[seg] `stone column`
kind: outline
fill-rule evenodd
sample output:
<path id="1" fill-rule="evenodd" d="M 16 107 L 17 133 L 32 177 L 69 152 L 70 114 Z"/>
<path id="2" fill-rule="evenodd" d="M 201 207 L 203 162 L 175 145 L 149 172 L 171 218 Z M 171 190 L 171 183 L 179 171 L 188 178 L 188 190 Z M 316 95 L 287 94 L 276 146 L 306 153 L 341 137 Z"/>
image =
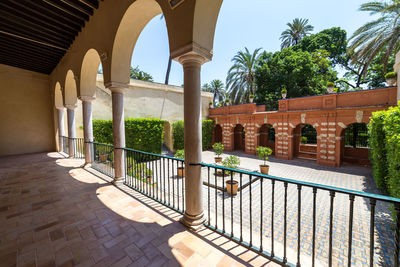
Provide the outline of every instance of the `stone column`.
<path id="1" fill-rule="evenodd" d="M 85 165 L 89 164 L 92 162 L 93 154 L 93 136 L 92 115 L 92 101 L 96 98 L 89 96 L 81 96 L 80 99 L 82 101 L 83 119 L 84 135 L 84 139 L 85 145 L 84 143 L 85 153 Z"/>
<path id="2" fill-rule="evenodd" d="M 114 152 L 114 169 L 115 175 L 113 183 L 115 184 L 119 184 L 123 183 L 125 175 L 125 157 L 123 148 L 125 148 L 125 137 L 124 114 L 124 96 L 123 94 L 126 88 L 124 85 L 120 86 L 116 86 L 112 84 L 108 86 L 112 93 L 112 104 L 113 130 Z"/>
<path id="3" fill-rule="evenodd" d="M 200 163 L 202 160 L 202 128 L 200 79 L 201 65 L 205 62 L 205 58 L 197 54 L 187 54 L 179 58 L 179 62 L 183 65 L 184 75 L 184 141 L 186 174 L 185 179 L 185 203 L 186 207 L 184 215 L 180 221 L 187 226 L 196 229 L 201 226 L 205 219 L 203 211 L 202 185 L 201 170 L 201 166 L 194 166 L 189 164 L 194 163 Z"/>
<path id="4" fill-rule="evenodd" d="M 67 112 L 68 127 L 68 131 L 69 157 L 74 157 L 74 138 L 76 138 L 75 118 L 75 111 L 76 105 L 70 105 L 66 104 Z"/>
<path id="5" fill-rule="evenodd" d="M 396 55 L 395 65 L 394 66 L 394 70 L 397 74 L 397 101 L 400 101 L 400 50 Z"/>
<path id="6" fill-rule="evenodd" d="M 59 148 L 58 148 L 60 152 L 63 151 L 63 146 L 64 146 L 63 142 L 64 128 L 64 112 L 63 108 L 57 108 L 58 121 L 58 125 L 59 141 Z"/>

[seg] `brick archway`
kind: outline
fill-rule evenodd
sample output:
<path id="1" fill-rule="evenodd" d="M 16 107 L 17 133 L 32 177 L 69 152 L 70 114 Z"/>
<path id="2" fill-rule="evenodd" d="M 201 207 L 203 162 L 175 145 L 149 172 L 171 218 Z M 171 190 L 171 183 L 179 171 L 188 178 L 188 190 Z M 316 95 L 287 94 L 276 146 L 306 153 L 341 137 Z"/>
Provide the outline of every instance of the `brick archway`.
<path id="1" fill-rule="evenodd" d="M 275 131 L 274 127 L 270 124 L 262 124 L 258 131 L 258 146 L 268 147 L 275 151 Z"/>
<path id="2" fill-rule="evenodd" d="M 245 129 L 241 124 L 237 124 L 233 130 L 234 136 L 234 145 L 233 149 L 236 150 L 246 151 L 245 150 L 246 146 L 245 135 Z"/>

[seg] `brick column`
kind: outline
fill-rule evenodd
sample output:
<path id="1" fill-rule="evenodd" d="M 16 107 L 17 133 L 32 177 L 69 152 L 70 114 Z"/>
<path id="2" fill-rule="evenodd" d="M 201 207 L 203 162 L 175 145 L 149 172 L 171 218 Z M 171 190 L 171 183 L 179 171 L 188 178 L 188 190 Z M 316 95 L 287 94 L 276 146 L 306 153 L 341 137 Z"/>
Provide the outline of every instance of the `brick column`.
<path id="1" fill-rule="evenodd" d="M 248 154 L 255 154 L 256 152 L 256 146 L 255 148 L 256 142 L 256 131 L 255 124 L 253 123 L 247 123 L 245 127 L 245 152 Z"/>
<path id="2" fill-rule="evenodd" d="M 89 164 L 92 162 L 93 154 L 93 136 L 92 115 L 92 102 L 95 98 L 94 97 L 86 96 L 81 96 L 80 99 L 82 102 L 83 121 L 84 133 L 84 142 L 85 142 L 84 146 L 85 150 L 85 164 Z"/>
<path id="3" fill-rule="evenodd" d="M 62 108 L 57 108 L 58 121 L 58 125 L 59 143 L 59 147 L 58 149 L 60 152 L 63 151 L 63 146 L 64 146 L 63 142 L 64 128 L 64 109 Z"/>
<path id="4" fill-rule="evenodd" d="M 233 151 L 234 147 L 234 142 L 233 137 L 234 139 L 233 126 L 229 123 L 224 123 L 220 126 L 222 126 L 222 142 L 224 145 L 224 150 L 229 151 Z"/>

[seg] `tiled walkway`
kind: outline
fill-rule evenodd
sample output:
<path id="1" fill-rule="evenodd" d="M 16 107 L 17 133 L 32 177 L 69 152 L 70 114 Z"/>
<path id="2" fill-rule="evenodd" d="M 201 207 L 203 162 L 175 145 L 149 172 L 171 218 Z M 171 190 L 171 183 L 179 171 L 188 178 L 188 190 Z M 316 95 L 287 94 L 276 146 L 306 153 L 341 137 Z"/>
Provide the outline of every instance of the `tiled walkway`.
<path id="1" fill-rule="evenodd" d="M 35 154 L 0 158 L 0 266 L 155 266 L 207 266 L 274 265 L 267 260 L 206 229 L 194 233 L 190 232 L 178 222 L 180 215 L 161 205 L 123 186 L 119 189 L 109 183 L 109 178 L 89 169 L 80 168 L 83 160 L 65 159 L 59 153 Z"/>

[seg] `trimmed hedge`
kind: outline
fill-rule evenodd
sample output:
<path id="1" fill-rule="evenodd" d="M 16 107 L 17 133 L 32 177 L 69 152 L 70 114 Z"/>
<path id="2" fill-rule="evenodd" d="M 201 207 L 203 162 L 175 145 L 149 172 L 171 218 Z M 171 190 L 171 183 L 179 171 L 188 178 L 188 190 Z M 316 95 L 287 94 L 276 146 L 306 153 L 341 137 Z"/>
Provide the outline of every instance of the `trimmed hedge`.
<path id="1" fill-rule="evenodd" d="M 394 197 L 400 198 L 400 106 L 388 108 L 390 109 L 385 111 L 374 112 L 369 126 L 370 136 L 371 134 L 370 143 L 371 159 L 373 170 L 374 178 L 378 187 L 390 195 Z"/>
<path id="2" fill-rule="evenodd" d="M 126 143 L 126 147 L 138 150 L 147 152 L 160 154 L 162 146 L 164 134 L 164 127 L 165 121 L 158 119 L 125 119 L 125 127 Z M 113 144 L 112 120 L 93 120 L 93 132 L 95 141 L 100 143 Z"/>
<path id="3" fill-rule="evenodd" d="M 386 139 L 387 160 L 388 168 L 388 177 L 387 181 L 388 185 L 388 191 L 391 196 L 395 197 L 400 198 L 400 106 L 390 108 L 387 112 L 384 121 L 384 128 Z"/>
<path id="4" fill-rule="evenodd" d="M 368 125 L 369 132 L 370 138 L 369 136 L 370 155 L 370 159 L 372 166 L 373 178 L 374 176 L 376 186 L 385 192 L 387 192 L 388 188 L 387 183 L 388 176 L 387 161 L 387 155 L 385 141 L 384 122 L 386 115 L 386 111 L 377 111 L 379 112 L 374 112 Z"/>
<path id="5" fill-rule="evenodd" d="M 172 133 L 174 142 L 173 143 L 173 147 L 175 150 L 179 150 L 184 149 L 184 122 L 181 120 L 172 124 Z M 203 120 L 202 123 L 202 149 L 205 150 L 211 148 L 214 126 L 214 121 L 212 120 Z"/>

